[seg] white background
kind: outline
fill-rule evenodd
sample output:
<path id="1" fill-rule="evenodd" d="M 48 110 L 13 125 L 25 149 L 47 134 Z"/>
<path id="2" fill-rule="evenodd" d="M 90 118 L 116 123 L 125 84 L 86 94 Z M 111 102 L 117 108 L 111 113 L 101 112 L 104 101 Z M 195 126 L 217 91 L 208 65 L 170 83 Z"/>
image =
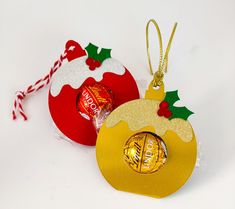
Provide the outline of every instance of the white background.
<path id="1" fill-rule="evenodd" d="M 85 0 L 50 0 L 33 1 L 27 0 L 0 0 L 0 138 L 0 209 L 95 209 L 141 209 L 145 208 L 152 209 L 183 209 L 211 209 L 235 209 L 235 140 L 234 136 L 235 126 L 235 93 L 235 0 L 199 0 L 195 1 L 183 0 L 151 0 L 147 1 L 127 0 L 101 0 L 97 1 Z M 200 167 L 196 169 L 192 177 L 183 188 L 176 193 L 166 198 L 158 199 L 117 191 L 106 182 L 99 171 L 96 161 L 95 152 L 95 147 L 87 147 L 76 144 L 72 144 L 57 138 L 51 122 L 47 104 L 47 88 L 25 100 L 24 105 L 29 118 L 26 123 L 20 119 L 12 122 L 10 114 L 15 91 L 24 89 L 30 84 L 48 73 L 50 66 L 63 50 L 65 42 L 69 39 L 78 40 L 84 47 L 89 41 L 101 46 L 113 49 L 112 55 L 128 67 L 138 82 L 142 95 L 151 77 L 148 71 L 145 43 L 145 25 L 149 18 L 156 18 L 161 28 L 165 46 L 175 21 L 179 23 L 170 53 L 169 72 L 166 77 L 166 85 L 168 90 L 179 89 L 181 102 L 196 113 L 190 119 L 201 145 L 200 153 Z M 156 37 L 151 29 L 151 40 L 157 63 L 157 46 Z"/>

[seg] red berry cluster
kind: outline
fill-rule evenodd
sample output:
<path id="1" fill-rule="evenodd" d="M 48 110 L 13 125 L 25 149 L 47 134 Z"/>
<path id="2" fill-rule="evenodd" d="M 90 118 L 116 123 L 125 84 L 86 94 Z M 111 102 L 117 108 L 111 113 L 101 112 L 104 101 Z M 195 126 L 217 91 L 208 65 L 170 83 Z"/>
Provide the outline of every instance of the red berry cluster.
<path id="1" fill-rule="evenodd" d="M 159 116 L 164 116 L 166 118 L 170 118 L 172 116 L 172 112 L 169 110 L 169 106 L 168 102 L 164 101 L 162 101 L 159 106 L 159 109 L 157 113 Z"/>
<path id="2" fill-rule="evenodd" d="M 101 66 L 101 62 L 93 59 L 94 58 L 88 57 L 86 60 L 86 64 L 88 65 L 90 70 L 92 70 L 92 71 L 96 69 L 96 68 Z"/>

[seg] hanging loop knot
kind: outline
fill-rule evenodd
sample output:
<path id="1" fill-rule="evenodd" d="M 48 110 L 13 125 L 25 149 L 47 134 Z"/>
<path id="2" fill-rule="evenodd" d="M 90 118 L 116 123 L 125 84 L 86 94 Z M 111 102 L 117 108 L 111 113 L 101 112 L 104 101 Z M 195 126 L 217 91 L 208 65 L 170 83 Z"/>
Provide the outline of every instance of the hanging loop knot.
<path id="1" fill-rule="evenodd" d="M 156 71 L 153 76 L 153 86 L 156 87 L 162 85 L 163 80 L 164 76 L 164 74 L 160 71 Z"/>
<path id="2" fill-rule="evenodd" d="M 15 94 L 15 98 L 16 96 L 14 103 L 14 107 L 12 113 L 12 114 L 14 121 L 17 117 L 16 113 L 17 109 L 18 111 L 25 121 L 26 119 L 27 121 L 27 116 L 25 114 L 22 106 L 22 102 L 23 100 L 26 96 L 26 94 L 22 91 L 17 91 Z"/>
<path id="3" fill-rule="evenodd" d="M 21 100 L 23 100 L 26 96 L 24 92 L 22 91 L 18 91 L 15 93 L 17 98 Z"/>
<path id="4" fill-rule="evenodd" d="M 177 23 L 175 23 L 166 49 L 165 54 L 163 52 L 162 36 L 161 35 L 160 29 L 157 23 L 154 19 L 150 19 L 152 20 L 149 20 L 146 26 L 146 42 L 148 61 L 151 75 L 153 75 L 153 86 L 155 87 L 159 87 L 163 82 L 164 76 L 167 71 L 168 63 L 168 56 L 170 48 L 173 38 L 177 25 Z M 159 59 L 158 70 L 154 73 L 151 61 L 149 43 L 149 27 L 150 23 L 153 23 L 156 29 L 158 37 L 159 42 L 159 46 L 160 52 Z"/>

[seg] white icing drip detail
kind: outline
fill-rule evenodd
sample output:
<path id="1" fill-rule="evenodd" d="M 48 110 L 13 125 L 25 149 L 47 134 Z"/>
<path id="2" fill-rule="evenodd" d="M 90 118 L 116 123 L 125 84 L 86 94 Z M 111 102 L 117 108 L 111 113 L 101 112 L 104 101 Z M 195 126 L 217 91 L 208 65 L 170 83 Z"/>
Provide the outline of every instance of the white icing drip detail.
<path id="1" fill-rule="evenodd" d="M 86 79 L 90 77 L 94 78 L 97 82 L 101 81 L 103 79 L 103 75 L 106 71 L 107 72 L 113 73 L 118 75 L 122 75 L 125 73 L 125 69 L 123 65 L 118 61 L 112 58 L 109 58 L 103 61 L 103 62 L 99 68 L 97 68 L 93 71 L 90 70 L 86 63 L 87 55 L 82 57 L 74 60 L 61 67 L 55 74 L 52 79 L 52 82 L 50 90 L 51 95 L 55 97 L 59 94 L 61 90 L 64 85 L 70 85 L 72 88 L 77 89 L 81 86 Z"/>

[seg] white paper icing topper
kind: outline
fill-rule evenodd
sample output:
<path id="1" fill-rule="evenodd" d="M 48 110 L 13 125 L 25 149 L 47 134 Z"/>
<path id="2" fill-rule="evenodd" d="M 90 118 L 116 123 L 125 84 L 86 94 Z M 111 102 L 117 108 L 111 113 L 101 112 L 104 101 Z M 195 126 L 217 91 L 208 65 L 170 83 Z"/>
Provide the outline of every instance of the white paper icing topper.
<path id="1" fill-rule="evenodd" d="M 115 59 L 113 58 L 109 58 L 103 61 L 102 65 L 95 70 L 94 71 L 90 70 L 88 65 L 86 63 L 87 58 L 88 60 L 88 56 L 85 56 L 78 58 L 71 62 L 70 62 L 63 66 L 61 68 L 59 71 L 57 71 L 53 78 L 51 87 L 50 91 L 52 96 L 57 96 L 60 92 L 63 86 L 68 85 L 70 85 L 72 88 L 77 89 L 83 84 L 86 79 L 90 77 L 94 78 L 97 82 L 101 81 L 103 78 L 104 73 L 108 73 L 106 72 L 113 73 L 118 75 L 122 75 L 125 73 L 125 69 L 121 63 Z"/>

